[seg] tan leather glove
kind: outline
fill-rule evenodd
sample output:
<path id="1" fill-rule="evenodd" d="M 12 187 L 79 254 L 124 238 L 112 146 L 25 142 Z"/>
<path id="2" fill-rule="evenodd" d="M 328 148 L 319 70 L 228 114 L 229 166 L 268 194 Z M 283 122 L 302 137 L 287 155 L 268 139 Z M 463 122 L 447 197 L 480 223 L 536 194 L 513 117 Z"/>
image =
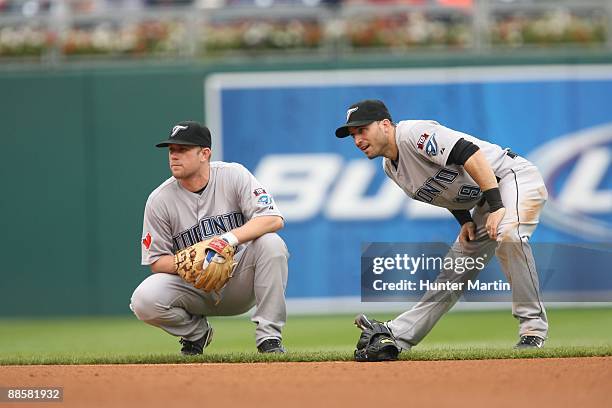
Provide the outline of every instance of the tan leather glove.
<path id="1" fill-rule="evenodd" d="M 236 265 L 233 257 L 235 252 L 235 248 L 224 240 L 217 237 L 199 242 L 191 246 L 177 252 L 175 256 L 175 263 L 178 275 L 184 280 L 197 288 L 207 292 L 214 291 L 219 298 L 219 292 L 227 283 L 233 275 L 233 271 Z M 221 300 L 218 298 L 217 303 Z"/>

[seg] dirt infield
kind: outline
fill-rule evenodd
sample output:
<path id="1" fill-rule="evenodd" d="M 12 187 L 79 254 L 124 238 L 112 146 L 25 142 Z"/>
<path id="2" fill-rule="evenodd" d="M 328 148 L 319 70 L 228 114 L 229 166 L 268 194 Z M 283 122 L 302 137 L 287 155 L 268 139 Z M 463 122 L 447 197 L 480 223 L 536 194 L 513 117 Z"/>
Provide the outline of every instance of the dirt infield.
<path id="1" fill-rule="evenodd" d="M 64 403 L 0 403 L 1 408 L 10 406 L 63 407 L 109 407 L 118 408 L 144 406 L 148 408 L 163 407 L 266 407 L 373 406 L 377 407 L 390 406 L 425 407 L 435 406 L 503 407 L 544 407 L 609 406 L 612 380 L 612 358 L 588 358 L 462 361 L 369 363 L 334 362 L 306 363 L 208 364 L 157 365 L 40 366 L 0 366 L 0 385 L 22 387 L 61 386 L 64 390 Z"/>

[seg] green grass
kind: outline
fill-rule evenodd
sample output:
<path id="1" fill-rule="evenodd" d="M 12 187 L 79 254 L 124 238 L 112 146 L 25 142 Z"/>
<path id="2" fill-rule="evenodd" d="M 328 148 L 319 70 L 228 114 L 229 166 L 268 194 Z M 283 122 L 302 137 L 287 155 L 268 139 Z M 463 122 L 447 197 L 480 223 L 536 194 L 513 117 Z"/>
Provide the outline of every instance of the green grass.
<path id="1" fill-rule="evenodd" d="M 352 316 L 294 316 L 289 318 L 284 333 L 284 343 L 291 352 L 282 356 L 272 356 L 255 353 L 254 340 L 254 324 L 246 317 L 209 319 L 215 328 L 215 338 L 203 356 L 187 358 L 179 355 L 178 339 L 138 321 L 135 317 L 42 319 L 0 319 L 0 365 L 15 364 L 68 364 L 224 362 L 309 361 L 350 361 L 359 330 L 352 325 Z M 517 324 L 508 311 L 457 312 L 446 315 L 420 345 L 409 352 L 402 353 L 402 360 L 436 360 L 541 357 L 612 356 L 612 309 L 558 309 L 549 311 L 550 338 L 543 350 L 516 352 L 512 348 L 517 339 Z M 391 318 L 391 315 L 375 315 L 379 319 Z"/>
<path id="2" fill-rule="evenodd" d="M 52 356 L 36 356 L 32 357 L 18 356 L 10 357 L 0 361 L 1 365 L 27 365 L 40 364 L 45 365 L 88 364 L 161 364 L 202 363 L 251 363 L 274 362 L 311 362 L 334 361 L 353 361 L 353 351 L 319 352 L 292 351 L 283 355 L 265 355 L 254 352 L 246 352 L 212 353 L 208 351 L 204 355 L 189 357 L 182 356 L 176 353 L 168 354 L 138 354 L 129 356 L 105 355 L 87 355 L 59 354 Z M 612 346 L 598 346 L 594 347 L 555 347 L 538 350 L 518 351 L 510 349 L 504 350 L 475 348 L 471 349 L 435 349 L 405 352 L 400 355 L 400 360 L 411 361 L 472 360 L 497 359 L 540 358 L 594 357 L 599 356 L 612 356 Z"/>

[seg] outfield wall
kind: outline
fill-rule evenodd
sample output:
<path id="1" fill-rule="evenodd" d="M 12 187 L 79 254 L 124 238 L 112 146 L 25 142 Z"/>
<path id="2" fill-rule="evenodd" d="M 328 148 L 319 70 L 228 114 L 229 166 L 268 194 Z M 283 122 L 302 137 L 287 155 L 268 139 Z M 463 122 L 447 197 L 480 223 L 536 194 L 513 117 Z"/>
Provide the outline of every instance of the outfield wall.
<path id="1" fill-rule="evenodd" d="M 221 67 L 197 66 L 165 67 L 130 66 L 104 69 L 70 68 L 60 71 L 0 72 L 0 120 L 5 148 L 1 164 L 6 186 L 0 204 L 3 257 L 0 314 L 6 316 L 128 313 L 130 292 L 149 272 L 139 265 L 143 205 L 149 192 L 167 177 L 166 153 L 153 147 L 179 119 L 206 120 L 217 137 L 216 157 L 243 163 L 270 187 L 288 221 L 282 234 L 291 249 L 289 299 L 355 299 L 359 294 L 359 255 L 361 241 L 451 241 L 458 230 L 455 222 L 444 213 L 408 201 L 383 179 L 378 163 L 363 160 L 348 140 L 338 141 L 332 132 L 344 119 L 346 105 L 367 96 L 385 99 L 396 118 L 433 118 L 447 125 L 513 148 L 520 155 L 543 158 L 555 211 L 548 213 L 534 239 L 549 242 L 610 242 L 612 202 L 609 195 L 612 182 L 610 167 L 612 66 L 571 64 L 488 67 L 412 69 L 404 65 L 357 70 L 358 66 L 261 66 Z M 572 215 L 559 212 L 570 207 L 582 222 L 572 224 Z M 546 154 L 561 144 L 566 152 L 555 157 Z M 276 71 L 254 77 L 251 71 Z M 581 143 L 556 143 L 564 138 Z"/>

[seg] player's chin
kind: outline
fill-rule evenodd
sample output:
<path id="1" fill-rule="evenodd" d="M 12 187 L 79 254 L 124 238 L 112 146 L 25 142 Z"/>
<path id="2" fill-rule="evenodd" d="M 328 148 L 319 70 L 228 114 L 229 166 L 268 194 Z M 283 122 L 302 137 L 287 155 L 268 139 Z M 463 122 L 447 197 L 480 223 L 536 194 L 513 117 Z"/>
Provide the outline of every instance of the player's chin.
<path id="1" fill-rule="evenodd" d="M 184 171 L 182 167 L 178 166 L 171 166 L 170 169 L 173 177 L 174 176 L 176 178 L 181 178 L 184 173 Z"/>
<path id="2" fill-rule="evenodd" d="M 369 159 L 373 159 L 380 156 L 379 155 L 379 154 L 371 149 L 369 148 L 363 151 L 363 152 L 366 156 Z"/>

